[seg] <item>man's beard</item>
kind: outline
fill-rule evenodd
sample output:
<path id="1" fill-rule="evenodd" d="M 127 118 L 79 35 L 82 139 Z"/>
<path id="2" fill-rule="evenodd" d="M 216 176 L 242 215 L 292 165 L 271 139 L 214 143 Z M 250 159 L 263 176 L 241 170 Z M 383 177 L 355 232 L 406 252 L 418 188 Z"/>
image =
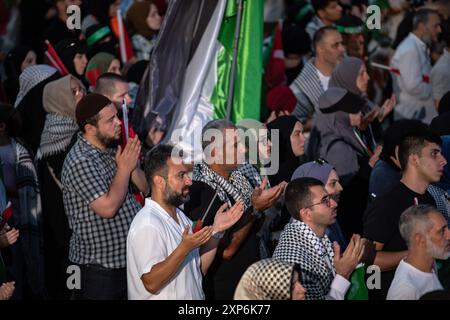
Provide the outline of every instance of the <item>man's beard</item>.
<path id="1" fill-rule="evenodd" d="M 429 255 L 435 259 L 443 260 L 447 260 L 450 256 L 450 251 L 443 249 L 442 249 L 437 246 L 427 237 L 427 252 Z"/>
<path id="2" fill-rule="evenodd" d="M 183 189 L 181 193 L 177 192 L 172 189 L 171 189 L 169 185 L 166 185 L 165 192 L 165 199 L 166 203 L 176 207 L 178 207 L 183 204 L 189 201 L 191 199 L 190 198 L 189 194 L 185 195 L 183 195 L 183 191 L 187 189 L 188 189 L 188 187 L 184 188 Z"/>
<path id="3" fill-rule="evenodd" d="M 109 146 L 114 142 L 118 140 L 114 137 L 108 137 L 104 135 L 98 131 L 97 130 L 96 136 L 97 140 L 99 140 L 105 147 Z"/>

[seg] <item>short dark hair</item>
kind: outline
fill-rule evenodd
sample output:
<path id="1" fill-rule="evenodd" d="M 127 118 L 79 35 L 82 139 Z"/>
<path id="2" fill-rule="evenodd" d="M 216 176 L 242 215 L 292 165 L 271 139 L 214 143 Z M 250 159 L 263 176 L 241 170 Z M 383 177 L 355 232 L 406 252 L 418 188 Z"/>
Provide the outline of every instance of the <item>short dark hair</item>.
<path id="1" fill-rule="evenodd" d="M 414 13 L 413 20 L 413 30 L 417 30 L 418 27 L 420 23 L 425 24 L 427 24 L 431 15 L 435 15 L 439 16 L 439 13 L 436 11 L 432 9 L 427 8 L 423 8 L 418 10 Z"/>
<path id="2" fill-rule="evenodd" d="M 319 180 L 315 178 L 307 177 L 302 178 L 294 179 L 288 185 L 285 192 L 285 202 L 287 210 L 294 219 L 300 220 L 299 210 L 305 208 L 311 205 L 312 201 L 312 194 L 310 189 L 314 186 L 324 186 L 324 184 Z"/>
<path id="3" fill-rule="evenodd" d="M 13 138 L 17 137 L 21 131 L 22 126 L 22 122 L 20 114 L 12 105 L 8 104 L 0 103 L 0 123 L 4 123 L 6 128 L 6 132 L 9 138 Z"/>
<path id="4" fill-rule="evenodd" d="M 96 85 L 94 92 L 108 96 L 112 95 L 113 92 L 115 88 L 115 87 L 114 83 L 119 82 L 127 83 L 126 79 L 122 76 L 115 73 L 110 72 L 106 72 L 99 76 L 97 80 Z"/>
<path id="5" fill-rule="evenodd" d="M 166 145 L 162 144 L 157 146 L 152 149 L 146 154 L 144 164 L 144 168 L 145 176 L 150 185 L 152 183 L 153 177 L 158 174 L 165 176 L 167 176 L 167 161 L 171 158 L 174 147 L 171 145 Z"/>
<path id="6" fill-rule="evenodd" d="M 232 128 L 237 129 L 237 128 L 233 123 L 228 120 L 224 119 L 214 119 L 216 120 L 209 121 L 202 129 L 202 149 L 204 150 L 214 141 L 209 141 L 204 138 L 205 135 L 207 131 L 211 129 L 215 129 L 221 131 L 228 128 Z"/>
<path id="7" fill-rule="evenodd" d="M 333 31 L 338 32 L 336 28 L 331 26 L 326 26 L 317 30 L 313 38 L 313 46 L 314 52 L 317 52 L 317 48 L 320 43 L 321 43 L 328 32 Z"/>
<path id="8" fill-rule="evenodd" d="M 422 133 L 422 134 L 410 136 L 406 136 L 399 145 L 399 149 L 398 153 L 399 159 L 400 164 L 403 170 L 406 170 L 409 157 L 412 154 L 418 155 L 420 156 L 423 149 L 427 143 L 435 143 L 441 146 L 442 142 L 440 136 L 430 130 L 426 130 L 428 131 Z"/>
<path id="9" fill-rule="evenodd" d="M 330 3 L 334 2 L 338 2 L 338 0 L 311 0 L 311 3 L 316 13 L 317 14 L 319 10 L 322 10 L 326 8 Z"/>

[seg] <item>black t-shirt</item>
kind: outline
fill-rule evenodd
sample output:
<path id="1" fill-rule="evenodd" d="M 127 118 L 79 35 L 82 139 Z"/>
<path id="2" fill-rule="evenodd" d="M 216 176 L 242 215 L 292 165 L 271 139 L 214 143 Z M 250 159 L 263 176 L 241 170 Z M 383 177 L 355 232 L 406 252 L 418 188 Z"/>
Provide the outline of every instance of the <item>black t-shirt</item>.
<path id="1" fill-rule="evenodd" d="M 406 209 L 415 204 L 416 197 L 418 204 L 427 204 L 436 206 L 434 199 L 427 191 L 425 194 L 419 194 L 413 191 L 401 182 L 398 182 L 391 190 L 378 197 L 370 204 L 365 213 L 363 219 L 364 230 L 363 234 L 365 238 L 384 244 L 383 251 L 393 252 L 407 250 L 407 246 L 400 233 L 398 226 L 400 216 Z M 395 273 L 395 269 L 390 271 L 382 272 L 381 277 L 381 290 L 369 290 L 369 294 L 374 294 L 370 297 L 385 299 L 386 295 Z"/>
<path id="2" fill-rule="evenodd" d="M 257 236 L 256 238 L 257 228 L 255 224 L 233 257 L 227 261 L 222 259 L 223 250 L 229 243 L 234 227 L 230 228 L 225 234 L 220 243 L 214 260 L 203 280 L 203 286 L 207 300 L 222 300 L 233 299 L 234 292 L 238 284 L 241 277 L 249 266 L 260 259 Z M 187 216 L 194 221 L 200 219 L 203 215 L 214 196 L 215 192 L 210 186 L 202 182 L 194 181 L 190 189 L 190 201 L 184 205 L 184 209 Z M 217 196 L 206 217 L 203 225 L 207 226 L 213 224 L 216 211 L 224 204 Z"/>

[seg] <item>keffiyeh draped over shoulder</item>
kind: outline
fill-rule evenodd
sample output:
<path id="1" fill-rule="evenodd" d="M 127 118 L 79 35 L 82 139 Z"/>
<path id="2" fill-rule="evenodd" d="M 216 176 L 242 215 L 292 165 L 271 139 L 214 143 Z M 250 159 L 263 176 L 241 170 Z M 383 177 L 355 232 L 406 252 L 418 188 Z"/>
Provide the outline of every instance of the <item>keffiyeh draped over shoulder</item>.
<path id="1" fill-rule="evenodd" d="M 280 239 L 272 258 L 286 262 L 295 264 L 299 264 L 302 275 L 302 284 L 306 290 L 306 300 L 321 300 L 325 299 L 331 287 L 335 274 L 333 265 L 334 253 L 331 242 L 327 236 L 320 238 L 316 235 L 310 227 L 301 221 L 295 220 L 294 222 L 287 224 L 281 235 Z"/>
<path id="2" fill-rule="evenodd" d="M 234 296 L 234 300 L 286 300 L 291 299 L 291 284 L 294 268 L 294 264 L 292 264 L 269 258 L 257 262 L 251 265 L 246 271 L 242 277 L 236 289 Z"/>
<path id="3" fill-rule="evenodd" d="M 228 181 L 208 167 L 206 163 L 202 162 L 194 166 L 193 175 L 193 180 L 203 182 L 208 185 L 218 193 L 218 197 L 230 207 L 232 206 L 232 199 L 235 203 L 241 199 L 244 203 L 244 210 L 251 208 L 251 197 L 253 190 L 249 182 L 242 173 L 238 169 L 232 172 Z"/>
<path id="4" fill-rule="evenodd" d="M 43 107 L 47 113 L 44 128 L 41 136 L 40 145 L 36 155 L 38 160 L 57 154 L 65 150 L 69 145 L 74 135 L 79 129 L 75 119 L 75 114 L 76 104 L 71 90 L 70 81 L 72 80 L 76 82 L 81 86 L 84 86 L 79 80 L 70 75 L 64 77 L 49 83 L 45 86 L 43 94 Z"/>

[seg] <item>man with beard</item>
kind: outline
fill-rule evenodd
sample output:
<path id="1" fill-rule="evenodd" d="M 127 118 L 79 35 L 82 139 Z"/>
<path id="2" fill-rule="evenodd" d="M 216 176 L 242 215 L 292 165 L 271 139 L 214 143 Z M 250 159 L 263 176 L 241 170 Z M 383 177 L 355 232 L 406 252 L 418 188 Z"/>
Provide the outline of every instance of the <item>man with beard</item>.
<path id="1" fill-rule="evenodd" d="M 271 188 L 267 188 L 267 178 L 263 178 L 262 184 L 254 188 L 238 167 L 244 162 L 245 148 L 241 142 L 236 126 L 227 120 L 218 119 L 208 122 L 202 129 L 203 162 L 194 164 L 193 173 L 193 182 L 190 188 L 191 198 L 185 205 L 186 213 L 192 220 L 203 219 L 205 225 L 213 225 L 215 217 L 214 213 L 225 204 L 229 207 L 242 200 L 245 213 L 239 221 L 225 233 L 223 238 L 220 242 L 217 255 L 215 257 L 210 270 L 204 279 L 203 286 L 207 300 L 231 300 L 240 279 L 249 266 L 260 259 L 259 242 L 257 235 L 263 221 L 264 211 L 275 205 L 285 188 L 285 181 Z M 212 213 L 203 218 L 210 204 Z"/>
<path id="2" fill-rule="evenodd" d="M 126 236 L 133 217 L 141 208 L 130 191 L 130 181 L 143 192 L 148 188 L 143 172 L 137 165 L 140 149 L 140 144 L 137 138 L 130 139 L 124 149 L 118 146 L 117 151 L 109 148 L 110 143 L 120 138 L 120 121 L 117 116 L 117 110 L 109 99 L 99 94 L 89 94 L 79 101 L 76 108 L 76 120 L 81 130 L 76 142 L 66 157 L 62 170 L 63 200 L 70 227 L 73 231 L 70 243 L 69 260 L 80 267 L 81 275 L 81 289 L 73 291 L 73 299 L 126 299 L 127 292 L 126 273 Z"/>
<path id="3" fill-rule="evenodd" d="M 400 74 L 394 77 L 394 87 L 399 102 L 394 111 L 394 116 L 395 120 L 402 119 L 416 119 L 428 124 L 437 114 L 432 94 L 432 85 L 429 79 L 430 73 L 432 68 L 428 51 L 432 43 L 438 41 L 438 36 L 441 31 L 440 24 L 440 18 L 438 12 L 430 9 L 420 9 L 415 14 L 413 20 L 413 31 L 401 42 L 392 58 L 391 63 L 392 67 L 398 69 Z"/>
<path id="4" fill-rule="evenodd" d="M 435 259 L 446 260 L 450 257 L 450 232 L 448 228 L 446 219 L 434 207 L 427 205 L 417 205 L 409 208 L 401 215 L 399 223 L 400 232 L 408 247 L 408 256 L 402 260 L 397 268 L 387 296 L 387 300 L 417 300 L 426 293 L 443 289 L 437 275 Z"/>
<path id="5" fill-rule="evenodd" d="M 177 157 L 174 148 L 168 145 L 159 145 L 148 153 L 145 160 L 145 172 L 152 189 L 152 198 L 147 198 L 145 205 L 137 214 L 131 225 L 127 240 L 127 259 L 128 293 L 129 299 L 138 300 L 195 300 L 204 299 L 204 294 L 202 288 L 202 277 L 207 271 L 215 256 L 219 241 L 224 231 L 236 223 L 244 213 L 242 201 L 238 201 L 227 211 L 226 204 L 222 205 L 216 213 L 212 226 L 206 226 L 195 232 L 191 220 L 177 207 L 189 201 L 189 188 L 192 184 L 187 165 L 183 163 L 181 158 Z"/>

